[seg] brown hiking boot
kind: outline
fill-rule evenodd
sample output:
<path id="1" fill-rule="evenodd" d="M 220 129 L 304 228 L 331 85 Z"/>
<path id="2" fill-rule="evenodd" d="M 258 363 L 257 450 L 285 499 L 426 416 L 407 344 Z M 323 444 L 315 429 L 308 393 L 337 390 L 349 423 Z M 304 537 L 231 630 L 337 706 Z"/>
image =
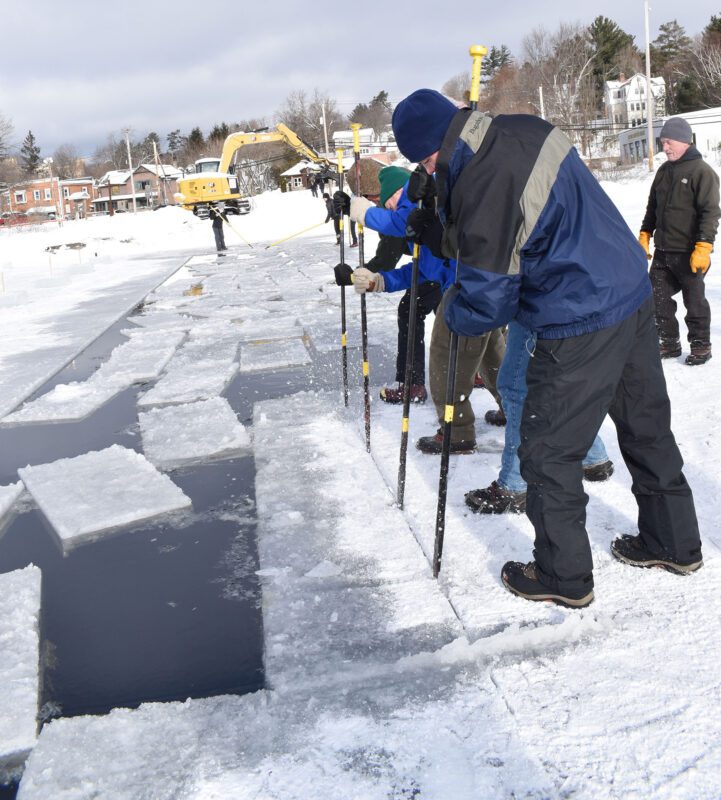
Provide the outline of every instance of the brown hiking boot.
<path id="1" fill-rule="evenodd" d="M 685 363 L 688 365 L 700 365 L 704 364 L 710 360 L 712 356 L 711 347 L 711 343 L 691 342 L 691 354 L 686 358 Z"/>
<path id="2" fill-rule="evenodd" d="M 682 353 L 682 347 L 679 339 L 661 339 L 659 342 L 660 355 L 662 359 L 673 358 L 679 357 Z"/>
<path id="3" fill-rule="evenodd" d="M 502 569 L 502 582 L 509 591 L 518 596 L 531 601 L 548 601 L 570 608 L 582 608 L 589 605 L 594 600 L 594 594 L 590 577 L 583 581 L 590 584 L 588 589 L 584 589 L 577 591 L 555 591 L 542 583 L 539 579 L 536 563 L 532 562 L 525 564 L 518 562 L 507 562 Z"/>
<path id="4" fill-rule="evenodd" d="M 403 400 L 404 384 L 399 383 L 394 386 L 385 387 L 380 390 L 380 399 L 385 402 L 391 404 L 401 404 Z M 410 394 L 410 403 L 425 404 L 428 395 L 424 385 L 421 384 L 411 385 Z"/>
<path id="5" fill-rule="evenodd" d="M 696 571 L 704 565 L 700 547 L 691 553 L 688 559 L 680 560 L 666 553 L 654 553 L 646 547 L 640 536 L 623 535 L 612 542 L 611 547 L 611 552 L 614 557 L 626 564 L 639 567 L 661 567 L 671 572 L 682 575 L 686 575 Z"/>
<path id="6" fill-rule="evenodd" d="M 423 453 L 437 455 L 442 452 L 443 434 L 440 428 L 434 436 L 420 437 L 416 442 L 416 448 Z M 476 440 L 462 440 L 450 443 L 450 454 L 469 454 L 474 452 L 476 447 Z"/>
<path id="7" fill-rule="evenodd" d="M 466 505 L 474 512 L 484 514 L 523 513 L 526 507 L 526 492 L 515 492 L 502 487 L 497 481 L 493 481 L 489 487 L 470 491 L 465 496 Z"/>

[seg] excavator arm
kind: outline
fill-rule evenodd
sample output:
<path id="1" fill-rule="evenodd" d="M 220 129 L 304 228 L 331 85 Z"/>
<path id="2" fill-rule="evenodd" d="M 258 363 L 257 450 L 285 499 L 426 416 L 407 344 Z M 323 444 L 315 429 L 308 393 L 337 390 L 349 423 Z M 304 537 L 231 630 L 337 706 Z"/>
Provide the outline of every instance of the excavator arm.
<path id="1" fill-rule="evenodd" d="M 241 148 L 246 145 L 277 142 L 284 142 L 294 149 L 304 158 L 332 169 L 332 164 L 326 159 L 322 157 L 310 146 L 303 142 L 297 134 L 281 123 L 279 123 L 274 131 L 262 131 L 250 133 L 233 133 L 226 138 L 223 148 L 219 169 L 220 173 L 227 173 L 234 155 Z"/>

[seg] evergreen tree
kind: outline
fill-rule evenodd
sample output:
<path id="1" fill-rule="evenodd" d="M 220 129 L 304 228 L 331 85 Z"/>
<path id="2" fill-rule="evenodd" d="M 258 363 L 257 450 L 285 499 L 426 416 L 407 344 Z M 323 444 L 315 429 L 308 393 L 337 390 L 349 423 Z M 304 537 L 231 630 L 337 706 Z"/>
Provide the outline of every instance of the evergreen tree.
<path id="1" fill-rule="evenodd" d="M 675 20 L 659 25 L 659 34 L 650 46 L 652 75 L 663 77 L 666 85 L 667 107 L 671 113 L 679 113 L 679 99 L 680 77 L 687 72 L 692 54 L 692 41 L 686 34 L 684 28 Z M 685 91 L 686 95 L 691 89 L 690 83 L 686 82 Z"/>
<path id="2" fill-rule="evenodd" d="M 36 141 L 32 131 L 28 131 L 28 133 L 24 140 L 20 151 L 22 164 L 25 172 L 28 177 L 34 176 L 40 163 L 40 148 L 36 145 Z"/>
<path id="3" fill-rule="evenodd" d="M 199 127 L 194 127 L 191 131 L 187 139 L 187 147 L 190 149 L 200 151 L 205 145 L 205 139 L 201 130 Z"/>
<path id="4" fill-rule="evenodd" d="M 513 64 L 514 60 L 510 50 L 503 44 L 499 48 L 492 46 L 482 62 L 482 76 L 487 80 L 493 77 L 502 68 Z"/>
<path id="5" fill-rule="evenodd" d="M 629 48 L 635 50 L 634 36 L 626 33 L 612 20 L 603 16 L 597 16 L 588 29 L 588 34 L 595 53 L 593 75 L 597 107 L 600 111 L 602 107 L 605 85 L 605 81 L 618 79 L 621 70 L 618 65 L 622 59 L 627 60 Z"/>
<path id="6" fill-rule="evenodd" d="M 208 137 L 209 140 L 225 140 L 231 131 L 230 127 L 224 122 L 218 124 L 213 127 Z"/>

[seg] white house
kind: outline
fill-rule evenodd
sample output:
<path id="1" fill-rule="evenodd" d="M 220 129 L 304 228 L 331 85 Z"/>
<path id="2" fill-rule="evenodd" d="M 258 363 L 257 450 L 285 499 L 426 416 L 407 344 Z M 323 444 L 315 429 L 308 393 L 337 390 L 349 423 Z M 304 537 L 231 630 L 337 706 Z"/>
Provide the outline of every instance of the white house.
<path id="1" fill-rule="evenodd" d="M 372 128 L 360 128 L 358 132 L 359 136 L 359 151 L 361 156 L 390 151 L 397 151 L 397 146 L 391 129 L 388 125 L 378 136 Z M 332 135 L 334 149 L 343 149 L 347 153 L 353 149 L 354 142 L 352 130 L 334 131 Z"/>
<path id="2" fill-rule="evenodd" d="M 647 95 L 646 77 L 642 73 L 637 73 L 627 80 L 623 74 L 618 81 L 606 81 L 604 92 L 604 102 L 607 118 L 613 131 L 617 131 L 646 125 L 647 117 Z M 662 77 L 651 77 L 651 90 L 653 97 L 653 108 L 652 119 L 662 118 L 666 112 L 665 105 L 666 91 L 665 82 Z"/>

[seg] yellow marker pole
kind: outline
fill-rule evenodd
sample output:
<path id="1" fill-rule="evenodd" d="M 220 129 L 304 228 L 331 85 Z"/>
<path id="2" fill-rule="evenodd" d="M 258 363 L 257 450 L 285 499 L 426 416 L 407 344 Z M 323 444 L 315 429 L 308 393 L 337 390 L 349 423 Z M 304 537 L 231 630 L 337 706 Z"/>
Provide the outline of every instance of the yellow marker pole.
<path id="1" fill-rule="evenodd" d="M 455 390 L 459 336 L 455 333 L 451 333 L 449 348 L 449 358 L 446 389 L 445 409 L 439 483 L 433 563 L 433 574 L 435 578 L 440 573 L 445 527 L 445 515 L 447 496 L 449 462 L 455 399 Z M 469 97 L 471 109 L 476 112 L 479 97 L 482 60 L 487 53 L 487 47 L 480 45 L 473 45 L 468 49 L 472 59 L 471 82 Z"/>
<path id="2" fill-rule="evenodd" d="M 348 408 L 349 402 L 348 375 L 346 314 L 345 285 L 340 286 L 341 294 L 341 335 L 343 390 L 344 396 L 344 405 Z M 339 192 L 343 191 L 344 180 L 343 165 L 343 149 L 338 148 L 336 151 L 338 166 L 338 180 Z M 340 213 L 339 225 L 340 241 L 340 263 L 344 264 L 343 210 L 341 206 Z"/>
<path id="3" fill-rule="evenodd" d="M 366 445 L 367 453 L 371 448 L 370 436 L 371 428 L 371 417 L 369 379 L 368 338 L 366 294 L 360 294 L 363 371 L 364 403 L 364 414 Z M 353 141 L 356 181 L 356 193 L 359 197 L 361 193 L 361 174 L 360 153 L 359 132 L 361 125 L 357 123 L 352 123 Z M 364 233 L 362 224 L 358 224 L 359 267 L 364 267 Z"/>

